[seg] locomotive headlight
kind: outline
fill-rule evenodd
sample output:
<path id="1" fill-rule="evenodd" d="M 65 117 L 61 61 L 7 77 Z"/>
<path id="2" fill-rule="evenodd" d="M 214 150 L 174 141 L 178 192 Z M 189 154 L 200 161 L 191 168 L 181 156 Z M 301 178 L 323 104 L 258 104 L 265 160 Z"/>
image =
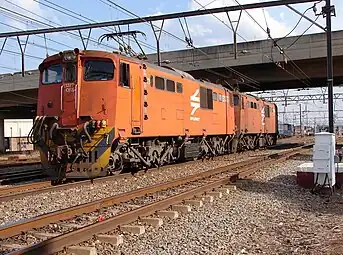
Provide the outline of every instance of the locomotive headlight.
<path id="1" fill-rule="evenodd" d="M 67 51 L 69 52 L 64 52 L 63 57 L 64 61 L 74 61 L 76 60 L 76 56 L 74 52 L 72 51 Z"/>
<path id="2" fill-rule="evenodd" d="M 105 128 L 107 124 L 106 120 L 102 120 L 101 123 L 101 128 Z"/>

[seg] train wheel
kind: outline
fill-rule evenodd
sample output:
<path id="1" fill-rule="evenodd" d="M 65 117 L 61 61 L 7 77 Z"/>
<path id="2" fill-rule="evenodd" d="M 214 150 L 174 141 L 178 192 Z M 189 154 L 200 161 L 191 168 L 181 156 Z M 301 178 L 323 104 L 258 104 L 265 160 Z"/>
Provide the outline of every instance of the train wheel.
<path id="1" fill-rule="evenodd" d="M 114 151 L 113 153 L 112 151 L 110 158 L 109 157 L 108 171 L 110 174 L 111 175 L 119 173 L 123 170 L 123 159 L 121 155 L 118 151 Z"/>
<path id="2" fill-rule="evenodd" d="M 270 135 L 266 135 L 267 146 L 268 145 L 269 146 L 273 145 L 274 141 L 273 137 Z"/>

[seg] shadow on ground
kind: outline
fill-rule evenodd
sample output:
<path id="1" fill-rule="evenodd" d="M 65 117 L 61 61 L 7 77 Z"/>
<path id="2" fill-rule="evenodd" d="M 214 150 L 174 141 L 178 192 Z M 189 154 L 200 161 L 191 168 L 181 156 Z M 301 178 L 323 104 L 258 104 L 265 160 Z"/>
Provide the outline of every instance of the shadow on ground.
<path id="1" fill-rule="evenodd" d="M 269 148 L 267 149 L 280 150 L 289 149 L 298 147 L 304 145 L 304 143 L 286 142 L 280 142 L 275 145 L 267 147 Z"/>
<path id="2" fill-rule="evenodd" d="M 319 213 L 332 214 L 339 215 L 343 215 L 343 189 L 336 189 L 332 196 L 327 195 L 320 195 L 312 194 L 310 190 L 299 187 L 296 183 L 296 175 L 280 175 L 274 178 L 273 178 L 266 182 L 248 179 L 249 180 L 240 180 L 238 188 L 245 191 L 257 193 L 267 193 L 271 194 L 277 198 L 284 201 L 305 211 L 311 211 Z"/>

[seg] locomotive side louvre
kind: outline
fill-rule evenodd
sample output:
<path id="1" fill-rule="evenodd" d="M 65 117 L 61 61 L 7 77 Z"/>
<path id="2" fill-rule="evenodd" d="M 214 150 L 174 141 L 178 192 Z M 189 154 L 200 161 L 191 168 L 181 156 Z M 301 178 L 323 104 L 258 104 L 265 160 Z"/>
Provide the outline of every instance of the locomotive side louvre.
<path id="1" fill-rule="evenodd" d="M 271 103 L 266 102 L 264 103 L 265 107 L 265 124 L 266 130 L 265 128 L 265 133 L 270 134 L 277 134 L 277 109 L 276 105 Z"/>
<path id="2" fill-rule="evenodd" d="M 244 133 L 246 128 L 245 125 L 245 115 L 244 108 L 245 110 L 244 104 L 245 100 L 244 99 L 244 95 L 236 92 L 233 94 L 234 106 L 234 115 L 235 131 L 236 135 L 239 135 L 240 133 Z"/>

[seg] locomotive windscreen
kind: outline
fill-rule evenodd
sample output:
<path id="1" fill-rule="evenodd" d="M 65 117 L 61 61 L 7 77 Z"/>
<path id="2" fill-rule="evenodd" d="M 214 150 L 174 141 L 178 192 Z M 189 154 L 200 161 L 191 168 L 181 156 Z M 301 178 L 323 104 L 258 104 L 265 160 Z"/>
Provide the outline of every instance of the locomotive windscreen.
<path id="1" fill-rule="evenodd" d="M 112 80 L 114 76 L 114 66 L 113 61 L 103 60 L 86 60 L 84 64 L 84 80 L 86 81 L 107 80 Z"/>
<path id="2" fill-rule="evenodd" d="M 63 70 L 62 64 L 53 64 L 43 69 L 42 82 L 43 85 L 50 84 L 60 83 L 62 82 L 62 78 Z"/>

